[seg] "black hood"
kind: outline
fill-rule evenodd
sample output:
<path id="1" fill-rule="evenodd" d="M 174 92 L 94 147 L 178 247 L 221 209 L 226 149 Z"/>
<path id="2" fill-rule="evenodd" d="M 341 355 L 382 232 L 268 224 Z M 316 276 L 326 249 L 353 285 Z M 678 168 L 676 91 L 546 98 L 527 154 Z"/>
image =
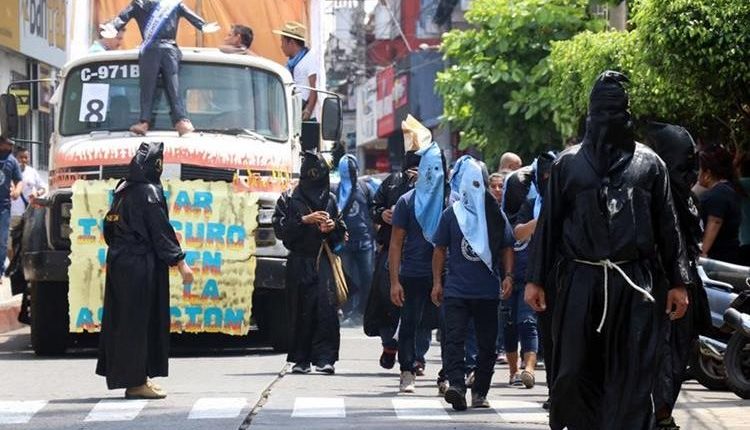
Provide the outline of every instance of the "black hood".
<path id="1" fill-rule="evenodd" d="M 668 168 L 672 188 L 683 196 L 688 194 L 697 181 L 698 173 L 698 161 L 695 142 L 689 133 L 684 127 L 660 122 L 652 122 L 647 125 L 645 133 L 645 141 L 662 159 Z"/>
<path id="2" fill-rule="evenodd" d="M 145 183 L 157 185 L 161 184 L 160 180 L 163 169 L 163 156 L 164 146 L 163 142 L 143 142 L 130 162 L 128 175 L 126 181 L 132 183 Z"/>
<path id="3" fill-rule="evenodd" d="M 547 185 L 549 181 L 549 175 L 556 157 L 554 152 L 550 151 L 539 155 L 536 160 L 534 176 L 532 178 L 536 186 L 538 193 L 544 198 L 547 189 Z"/>
<path id="4" fill-rule="evenodd" d="M 327 209 L 330 193 L 330 169 L 324 158 L 319 154 L 306 151 L 303 154 L 303 159 L 300 170 L 300 177 L 298 189 L 302 198 L 312 211 L 322 211 Z"/>
<path id="5" fill-rule="evenodd" d="M 582 148 L 589 162 L 601 177 L 608 176 L 612 172 L 625 165 L 630 160 L 635 149 L 632 120 L 629 110 L 629 98 L 623 83 L 630 82 L 626 76 L 618 72 L 606 71 L 598 77 L 591 92 L 590 97 L 588 116 L 586 122 L 586 131 L 582 144 Z"/>
<path id="6" fill-rule="evenodd" d="M 414 169 L 418 168 L 420 161 L 421 157 L 415 153 L 417 151 L 407 151 L 404 155 L 402 166 L 402 171 L 406 172 L 406 171 L 410 169 Z"/>

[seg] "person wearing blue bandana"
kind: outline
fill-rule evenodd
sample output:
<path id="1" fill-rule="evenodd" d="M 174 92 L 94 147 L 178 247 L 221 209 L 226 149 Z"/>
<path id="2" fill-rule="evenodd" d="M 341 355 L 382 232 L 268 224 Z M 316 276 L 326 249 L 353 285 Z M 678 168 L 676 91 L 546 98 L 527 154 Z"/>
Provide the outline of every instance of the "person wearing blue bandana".
<path id="1" fill-rule="evenodd" d="M 140 49 L 139 61 L 140 75 L 140 121 L 129 128 L 131 132 L 138 135 L 145 135 L 153 118 L 153 108 L 158 79 L 161 74 L 170 105 L 172 121 L 180 136 L 192 132 L 194 128 L 188 118 L 185 103 L 180 92 L 178 78 L 182 54 L 176 43 L 177 31 L 180 18 L 184 18 L 204 34 L 219 31 L 218 23 L 208 23 L 179 0 L 134 0 L 126 7 L 109 23 L 105 24 L 103 31 L 109 33 L 122 30 L 132 18 L 136 20 L 143 39 Z"/>
<path id="2" fill-rule="evenodd" d="M 516 215 L 513 225 L 516 242 L 516 264 L 521 267 L 515 271 L 513 290 L 508 297 L 504 297 L 509 308 L 509 318 L 505 326 L 506 350 L 509 363 L 511 385 L 520 381 L 526 388 L 533 388 L 535 381 L 534 371 L 539 353 L 539 341 L 541 340 L 544 347 L 547 381 L 547 386 L 551 387 L 553 381 L 551 355 L 552 349 L 550 328 L 550 310 L 536 314 L 524 300 L 525 276 L 528 259 L 528 247 L 535 229 L 549 177 L 549 173 L 556 156 L 554 152 L 547 152 L 539 155 L 533 163 L 532 185 L 538 191 L 524 202 Z M 521 351 L 525 368 L 518 374 L 518 347 L 520 339 Z"/>
<path id="3" fill-rule="evenodd" d="M 373 240 L 374 232 L 369 212 L 373 202 L 372 193 L 369 185 L 363 180 L 358 180 L 358 163 L 354 156 L 348 154 L 343 156 L 339 162 L 338 167 L 340 182 L 336 191 L 338 208 L 340 215 L 347 227 L 349 238 L 341 255 L 344 270 L 351 282 L 349 286 L 350 299 L 344 309 L 346 318 L 344 323 L 356 325 L 360 323 L 363 315 L 373 276 Z"/>
<path id="4" fill-rule="evenodd" d="M 432 286 L 432 257 L 433 247 L 430 241 L 436 230 L 446 199 L 446 186 L 444 160 L 438 144 L 434 142 L 416 151 L 420 158 L 417 181 L 414 189 L 400 197 L 393 212 L 391 243 L 389 257 L 389 266 L 391 286 L 391 302 L 402 310 L 398 337 L 398 357 L 401 373 L 400 392 L 415 392 L 415 362 L 416 334 L 429 303 L 429 297 Z"/>
<path id="5" fill-rule="evenodd" d="M 433 285 L 431 296 L 434 303 L 442 307 L 446 332 L 443 337 L 443 366 L 450 383 L 444 398 L 456 410 L 467 409 L 466 395 L 464 350 L 469 322 L 473 320 L 476 327 L 478 350 L 475 378 L 472 385 L 472 407 L 488 409 L 487 395 L 494 371 L 498 325 L 498 309 L 502 278 L 502 290 L 512 289 L 513 251 L 513 238 L 510 225 L 495 200 L 487 190 L 482 168 L 476 160 L 465 160 L 461 179 L 459 199 L 443 211 L 434 237 L 435 247 L 433 257 Z M 448 271 L 442 279 L 447 255 Z"/>

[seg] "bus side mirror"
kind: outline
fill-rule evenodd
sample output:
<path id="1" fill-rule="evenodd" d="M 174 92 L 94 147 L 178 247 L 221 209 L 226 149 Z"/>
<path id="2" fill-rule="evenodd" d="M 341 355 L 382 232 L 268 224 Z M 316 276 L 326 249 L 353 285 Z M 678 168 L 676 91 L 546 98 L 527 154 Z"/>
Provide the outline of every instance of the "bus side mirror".
<path id="1" fill-rule="evenodd" d="M 18 115 L 16 99 L 12 94 L 2 94 L 0 97 L 0 135 L 10 138 L 15 137 L 18 131 Z"/>
<path id="2" fill-rule="evenodd" d="M 322 116 L 322 140 L 337 141 L 341 139 L 343 118 L 342 115 L 342 103 L 340 97 L 328 97 L 323 101 Z"/>

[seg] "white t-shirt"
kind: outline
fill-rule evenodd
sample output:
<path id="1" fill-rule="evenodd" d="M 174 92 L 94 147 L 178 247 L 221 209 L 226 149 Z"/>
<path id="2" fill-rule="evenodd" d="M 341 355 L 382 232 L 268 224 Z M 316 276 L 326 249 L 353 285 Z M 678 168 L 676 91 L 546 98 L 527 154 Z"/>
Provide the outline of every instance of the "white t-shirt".
<path id="1" fill-rule="evenodd" d="M 293 78 L 296 85 L 310 86 L 309 77 L 318 73 L 318 66 L 315 57 L 315 52 L 309 51 L 294 68 Z M 303 100 L 308 100 L 310 95 L 310 90 L 303 88 L 299 89 Z"/>
<path id="2" fill-rule="evenodd" d="M 22 178 L 24 186 L 23 189 L 23 195 L 28 203 L 33 190 L 34 191 L 41 188 L 46 188 L 46 185 L 37 171 L 32 167 L 27 165 L 22 172 Z M 26 207 L 26 203 L 20 198 L 11 201 L 11 216 L 22 216 Z"/>

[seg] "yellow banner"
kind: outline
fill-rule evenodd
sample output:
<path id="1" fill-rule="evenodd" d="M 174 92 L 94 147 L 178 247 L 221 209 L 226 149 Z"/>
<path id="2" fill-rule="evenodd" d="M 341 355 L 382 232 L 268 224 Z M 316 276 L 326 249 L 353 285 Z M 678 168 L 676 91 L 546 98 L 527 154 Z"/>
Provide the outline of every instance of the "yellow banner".
<path id="1" fill-rule="evenodd" d="M 164 189 L 169 205 L 171 223 L 175 229 L 186 257 L 186 262 L 194 270 L 195 282 L 189 286 L 183 286 L 178 272 L 172 268 L 170 275 L 170 309 L 172 320 L 172 332 L 217 332 L 238 335 L 246 334 L 249 330 L 252 305 L 251 301 L 255 276 L 255 242 L 253 233 L 257 225 L 258 208 L 256 195 L 248 192 L 238 192 L 230 183 L 195 181 L 164 181 Z M 70 332 L 94 332 L 100 329 L 106 270 L 106 244 L 102 236 L 101 223 L 109 207 L 117 181 L 78 181 L 73 184 L 73 205 L 71 215 L 71 263 L 69 274 Z"/>

